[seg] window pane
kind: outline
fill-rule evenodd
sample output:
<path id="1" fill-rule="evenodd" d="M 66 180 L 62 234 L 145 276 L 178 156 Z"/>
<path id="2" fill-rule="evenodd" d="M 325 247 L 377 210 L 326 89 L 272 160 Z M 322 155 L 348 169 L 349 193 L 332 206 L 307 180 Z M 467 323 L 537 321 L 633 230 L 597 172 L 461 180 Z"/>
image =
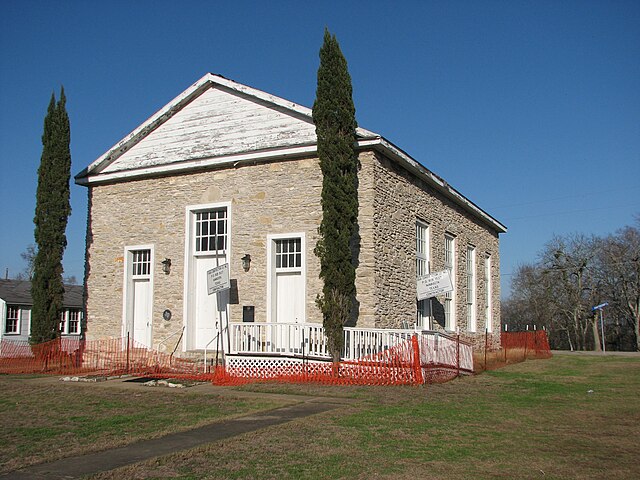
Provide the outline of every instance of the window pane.
<path id="1" fill-rule="evenodd" d="M 195 247 L 197 252 L 201 252 L 225 250 L 227 245 L 226 237 L 228 228 L 227 221 L 226 209 L 220 209 L 201 212 L 196 212 L 195 217 L 196 226 L 195 231 Z"/>

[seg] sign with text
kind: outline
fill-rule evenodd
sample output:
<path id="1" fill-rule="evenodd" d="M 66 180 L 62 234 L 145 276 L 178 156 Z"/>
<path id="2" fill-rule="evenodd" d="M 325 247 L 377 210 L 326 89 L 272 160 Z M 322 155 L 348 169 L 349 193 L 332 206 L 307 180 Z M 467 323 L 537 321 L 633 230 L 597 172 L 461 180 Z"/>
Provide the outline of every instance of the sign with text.
<path id="1" fill-rule="evenodd" d="M 445 271 L 436 272 L 428 274 L 417 279 L 417 300 L 422 300 L 453 291 L 453 288 L 449 270 L 443 270 Z"/>
<path id="2" fill-rule="evenodd" d="M 223 291 L 230 288 L 229 269 L 228 263 L 219 266 L 207 271 L 207 284 L 208 294 L 211 295 L 218 292 Z"/>

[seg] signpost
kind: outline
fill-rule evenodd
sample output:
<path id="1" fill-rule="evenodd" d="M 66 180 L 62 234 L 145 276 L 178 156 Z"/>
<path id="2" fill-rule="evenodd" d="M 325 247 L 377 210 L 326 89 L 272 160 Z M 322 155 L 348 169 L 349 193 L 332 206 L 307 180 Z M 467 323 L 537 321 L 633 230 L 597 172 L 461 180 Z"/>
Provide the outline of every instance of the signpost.
<path id="1" fill-rule="evenodd" d="M 221 335 L 220 329 L 222 326 L 222 312 L 220 307 L 222 298 L 220 294 L 224 291 L 230 289 L 229 264 L 225 262 L 225 264 L 217 266 L 207 271 L 207 287 L 208 295 L 217 294 L 218 318 L 219 322 L 216 320 L 216 329 L 219 331 L 215 338 L 217 339 L 216 360 L 216 367 L 218 364 L 218 354 L 220 350 L 221 342 L 220 334 Z M 205 372 L 206 370 L 206 348 L 205 346 Z M 223 362 L 224 360 L 224 346 L 222 342 L 223 350 Z M 227 321 L 227 334 L 229 334 L 228 323 Z"/>
<path id="2" fill-rule="evenodd" d="M 605 302 L 601 304 L 593 307 L 592 306 L 592 311 L 600 311 L 600 319 L 602 335 L 602 350 L 604 354 L 606 352 L 605 345 L 605 334 L 603 318 L 603 311 L 604 307 L 608 306 L 608 302 Z"/>
<path id="3" fill-rule="evenodd" d="M 432 273 L 422 276 L 417 279 L 417 300 L 422 300 L 453 291 L 453 287 L 449 270 L 440 271 Z"/>

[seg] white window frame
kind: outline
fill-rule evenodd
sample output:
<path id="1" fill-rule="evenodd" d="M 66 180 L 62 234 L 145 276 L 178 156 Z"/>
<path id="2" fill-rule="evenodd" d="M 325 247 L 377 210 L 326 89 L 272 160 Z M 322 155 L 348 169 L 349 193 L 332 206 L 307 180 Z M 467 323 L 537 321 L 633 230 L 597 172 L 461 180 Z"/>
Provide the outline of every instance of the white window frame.
<path id="1" fill-rule="evenodd" d="M 22 324 L 21 326 L 22 310 L 23 310 L 20 306 L 7 304 L 6 307 L 6 314 L 5 321 L 3 327 L 3 335 L 13 336 L 17 336 L 21 334 L 21 330 Z M 9 332 L 7 329 L 9 320 L 13 320 L 16 319 L 16 330 Z M 17 318 L 9 317 L 9 313 L 10 309 L 15 309 L 17 316 Z"/>
<path id="2" fill-rule="evenodd" d="M 476 285 L 476 248 L 472 245 L 467 245 L 466 266 L 466 295 L 467 317 L 467 330 L 470 332 L 476 332 L 477 328 L 477 324 L 476 305 L 477 301 L 476 296 L 477 292 Z"/>
<path id="3" fill-rule="evenodd" d="M 81 324 L 83 316 L 81 308 L 65 308 L 62 312 L 62 316 L 60 324 L 60 330 L 61 334 L 66 335 L 81 335 Z M 77 321 L 78 322 L 77 331 L 70 331 L 69 326 L 72 313 L 77 313 L 78 316 Z"/>
<path id="4" fill-rule="evenodd" d="M 416 256 L 416 279 L 422 276 L 430 273 L 430 237 L 431 229 L 428 223 L 420 219 L 416 219 L 415 226 Z M 419 328 L 428 329 L 432 329 L 432 318 L 431 299 L 424 299 L 416 302 L 416 323 Z"/>
<path id="5" fill-rule="evenodd" d="M 274 321 L 273 309 L 275 305 L 273 296 L 275 287 L 275 280 L 276 270 L 275 266 L 276 258 L 276 251 L 275 247 L 276 241 L 291 239 L 300 239 L 301 243 L 301 267 L 278 268 L 278 272 L 300 272 L 302 279 L 303 298 L 304 304 L 303 317 L 300 323 L 306 323 L 306 313 L 307 308 L 306 301 L 307 289 L 306 262 L 306 236 L 304 232 L 298 232 L 296 233 L 273 234 L 267 235 L 267 270 L 268 274 L 267 281 L 267 322 Z"/>
<path id="6" fill-rule="evenodd" d="M 484 271 L 485 281 L 485 328 L 488 333 L 493 333 L 493 325 L 492 296 L 493 292 L 492 285 L 492 257 L 490 253 L 486 253 L 485 258 L 485 267 Z"/>
<path id="7" fill-rule="evenodd" d="M 456 331 L 456 273 L 456 236 L 445 232 L 445 269 L 449 270 L 451 280 L 453 288 L 452 292 L 447 292 L 444 296 L 445 324 L 445 329 L 448 331 Z"/>
<path id="8" fill-rule="evenodd" d="M 154 305 L 154 293 L 155 253 L 153 244 L 145 244 L 141 245 L 124 246 L 123 298 L 121 327 L 122 331 L 122 338 L 125 338 L 127 334 L 127 317 L 131 306 L 128 304 L 134 300 L 130 296 L 134 278 L 149 278 L 151 293 L 151 297 L 150 301 L 152 306 Z M 133 251 L 150 250 L 150 271 L 143 275 L 135 274 L 130 270 L 133 268 Z"/>

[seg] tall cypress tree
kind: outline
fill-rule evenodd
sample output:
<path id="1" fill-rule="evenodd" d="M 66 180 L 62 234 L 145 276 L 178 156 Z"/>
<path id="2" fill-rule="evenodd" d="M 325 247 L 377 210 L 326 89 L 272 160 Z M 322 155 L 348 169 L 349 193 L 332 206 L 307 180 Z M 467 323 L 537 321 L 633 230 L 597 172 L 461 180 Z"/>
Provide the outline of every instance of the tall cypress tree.
<path id="1" fill-rule="evenodd" d="M 68 115 L 66 111 L 66 97 L 62 87 L 59 100 L 56 104 L 55 94 L 52 94 L 44 124 L 42 139 L 43 147 L 40 165 L 38 171 L 38 181 L 34 222 L 37 253 L 35 258 L 31 292 L 33 301 L 30 341 L 35 344 L 54 339 L 59 335 L 59 325 L 64 293 L 62 259 L 67 242 L 65 233 L 68 217 L 71 213 L 69 184 L 71 163 L 70 144 L 70 127 Z"/>
<path id="2" fill-rule="evenodd" d="M 320 276 L 324 282 L 322 295 L 318 296 L 317 303 L 323 314 L 323 324 L 334 361 L 338 361 L 343 345 L 343 326 L 352 315 L 351 311 L 355 308 L 355 258 L 353 246 L 357 241 L 358 191 L 358 178 L 359 162 L 355 148 L 357 123 L 355 117 L 355 109 L 352 97 L 352 86 L 347 64 L 335 36 L 325 29 L 323 45 L 319 52 L 320 62 L 317 77 L 317 90 L 313 110 L 313 118 L 316 128 L 318 152 L 323 179 L 322 195 L 321 199 L 323 215 L 318 231 L 320 236 L 315 251 L 320 260 L 321 267 Z"/>

